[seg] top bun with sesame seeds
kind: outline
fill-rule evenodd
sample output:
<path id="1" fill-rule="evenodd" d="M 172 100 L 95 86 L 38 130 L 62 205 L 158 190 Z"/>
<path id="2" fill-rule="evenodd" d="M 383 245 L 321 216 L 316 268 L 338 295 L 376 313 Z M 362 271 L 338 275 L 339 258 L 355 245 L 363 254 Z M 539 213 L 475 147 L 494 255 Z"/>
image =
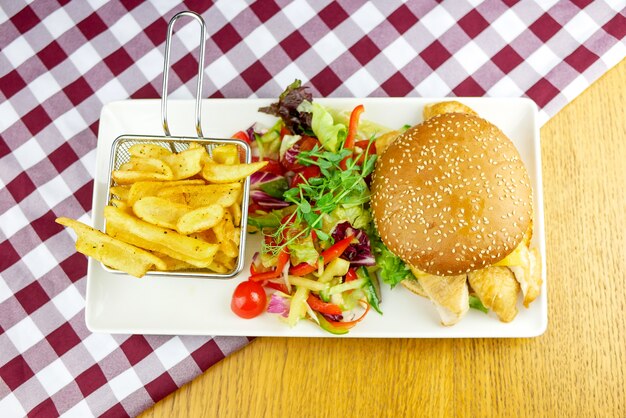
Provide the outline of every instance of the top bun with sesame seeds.
<path id="1" fill-rule="evenodd" d="M 435 116 L 408 130 L 397 138 L 378 159 L 372 183 L 371 206 L 376 227 L 385 245 L 407 263 L 424 272 L 440 276 L 458 275 L 487 267 L 503 259 L 521 243 L 532 219 L 532 191 L 527 171 L 514 145 L 499 128 L 478 116 L 464 113 L 443 113 Z"/>

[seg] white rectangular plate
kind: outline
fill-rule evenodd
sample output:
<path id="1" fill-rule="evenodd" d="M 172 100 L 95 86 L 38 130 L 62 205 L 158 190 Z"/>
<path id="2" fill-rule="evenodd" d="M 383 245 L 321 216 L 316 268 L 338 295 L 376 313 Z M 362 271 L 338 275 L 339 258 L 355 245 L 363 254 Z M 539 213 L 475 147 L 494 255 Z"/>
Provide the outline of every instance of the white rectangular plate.
<path id="1" fill-rule="evenodd" d="M 308 321 L 302 321 L 292 329 L 270 313 L 250 320 L 241 319 L 230 311 L 230 299 L 236 284 L 247 279 L 251 255 L 259 249 L 258 236 L 248 236 L 246 260 L 247 265 L 238 277 L 228 280 L 152 276 L 139 279 L 126 275 L 107 272 L 99 262 L 89 259 L 86 307 L 86 321 L 89 329 L 97 332 L 145 334 L 334 337 Z M 535 212 L 533 242 L 541 251 L 544 282 L 541 295 L 527 310 L 519 303 L 519 315 L 510 323 L 501 323 L 493 313 L 487 315 L 471 309 L 460 323 L 452 327 L 445 327 L 440 324 L 436 310 L 429 300 L 412 294 L 401 286 L 391 289 L 381 282 L 383 315 L 372 312 L 345 337 L 385 338 L 530 337 L 541 335 L 547 327 L 547 299 L 545 277 L 545 247 L 539 130 L 536 105 L 528 99 L 459 98 L 485 118 L 500 127 L 516 145 L 527 167 L 534 186 Z M 103 209 L 105 205 L 111 144 L 121 134 L 161 135 L 160 100 L 130 100 L 106 104 L 101 115 L 97 151 L 97 163 L 93 202 L 93 223 L 96 228 L 104 228 Z M 258 107 L 271 103 L 274 99 L 210 99 L 203 101 L 203 129 L 206 137 L 225 138 L 258 122 L 271 126 L 276 118 L 257 112 Z M 316 99 L 321 105 L 348 110 L 361 103 L 366 107 L 365 118 L 391 128 L 420 123 L 423 105 L 445 99 L 403 98 L 331 99 Z M 169 108 L 169 120 L 172 133 L 179 136 L 194 136 L 193 101 L 171 101 Z"/>

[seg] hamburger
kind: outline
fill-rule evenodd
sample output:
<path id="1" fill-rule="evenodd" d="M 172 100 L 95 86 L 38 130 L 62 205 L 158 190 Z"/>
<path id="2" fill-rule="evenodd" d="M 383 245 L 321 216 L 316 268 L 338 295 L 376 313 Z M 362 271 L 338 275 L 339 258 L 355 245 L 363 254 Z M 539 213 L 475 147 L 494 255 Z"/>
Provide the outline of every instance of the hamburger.
<path id="1" fill-rule="evenodd" d="M 390 143 L 379 158 L 372 180 L 371 206 L 375 224 L 383 244 L 409 266 L 412 274 L 400 282 L 408 289 L 431 300 L 436 307 L 444 325 L 453 325 L 462 319 L 469 309 L 470 299 L 477 298 L 485 308 L 493 310 L 502 322 L 510 322 L 518 314 L 517 303 L 520 292 L 526 307 L 539 296 L 542 283 L 538 250 L 530 248 L 533 214 L 532 189 L 528 173 L 515 146 L 498 127 L 478 116 L 472 109 L 457 102 L 445 102 L 427 106 L 424 111 L 424 122 L 407 130 Z"/>

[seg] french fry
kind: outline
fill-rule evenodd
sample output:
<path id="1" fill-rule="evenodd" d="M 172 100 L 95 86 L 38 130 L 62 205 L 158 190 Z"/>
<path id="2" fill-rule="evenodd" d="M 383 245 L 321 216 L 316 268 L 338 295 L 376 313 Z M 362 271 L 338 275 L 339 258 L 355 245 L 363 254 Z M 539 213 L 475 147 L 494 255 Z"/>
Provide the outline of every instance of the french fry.
<path id="1" fill-rule="evenodd" d="M 236 203 L 234 204 L 229 206 L 228 209 L 231 215 L 233 220 L 233 224 L 236 226 L 240 226 L 241 221 L 242 213 L 241 205 Z"/>
<path id="2" fill-rule="evenodd" d="M 189 236 L 206 242 L 212 244 L 219 244 L 219 243 L 215 234 L 212 229 L 207 230 L 194 233 L 189 235 Z"/>
<path id="3" fill-rule="evenodd" d="M 224 214 L 223 237 L 225 239 L 233 239 L 235 233 L 235 229 L 231 215 L 228 212 Z M 222 238 L 216 233 L 218 237 L 218 239 Z"/>
<path id="4" fill-rule="evenodd" d="M 111 205 L 121 209 L 127 212 L 133 209 L 128 205 L 126 201 L 117 199 L 111 199 L 110 201 Z"/>
<path id="5" fill-rule="evenodd" d="M 136 201 L 132 208 L 135 215 L 144 221 L 165 228 L 176 229 L 178 220 L 193 209 L 188 206 L 175 203 L 165 199 L 153 196 L 147 196 Z"/>
<path id="6" fill-rule="evenodd" d="M 214 204 L 185 212 L 178 220 L 175 228 L 179 233 L 187 235 L 212 228 L 224 218 L 225 212 L 224 208 L 218 204 Z"/>
<path id="7" fill-rule="evenodd" d="M 239 158 L 239 151 L 237 146 L 232 144 L 218 146 L 212 149 L 212 157 L 215 163 L 221 164 L 232 165 L 240 163 Z"/>
<path id="8" fill-rule="evenodd" d="M 176 153 L 159 144 L 145 143 L 136 144 L 128 148 L 130 160 L 111 173 L 114 182 L 110 189 L 109 205 L 103 210 L 107 225 L 106 234 L 90 228 L 87 233 L 78 234 L 77 249 L 112 267 L 137 276 L 143 275 L 150 269 L 165 271 L 206 269 L 221 273 L 232 271 L 236 265 L 241 234 L 243 179 L 265 166 L 267 162 L 240 165 L 241 147 L 230 144 L 214 147 L 210 156 L 206 145 L 191 141 L 187 150 Z M 59 223 L 84 231 L 78 222 L 61 217 Z"/>
<path id="9" fill-rule="evenodd" d="M 123 200 L 128 200 L 130 190 L 130 186 L 111 186 L 110 189 L 110 194 L 117 197 L 118 199 Z"/>
<path id="10" fill-rule="evenodd" d="M 224 215 L 224 220 L 212 228 L 213 232 L 214 232 L 218 242 L 220 251 L 221 251 L 229 257 L 234 258 L 238 256 L 238 241 L 236 244 L 233 240 L 235 233 L 235 229 L 230 215 L 227 211 Z"/>
<path id="11" fill-rule="evenodd" d="M 179 180 L 191 177 L 199 173 L 202 169 L 202 165 L 201 163 L 203 156 L 206 152 L 203 148 L 191 148 L 182 152 L 163 157 L 163 161 L 171 167 L 173 171 L 173 180 Z"/>
<path id="12" fill-rule="evenodd" d="M 169 256 L 158 252 L 153 253 L 158 257 L 165 263 L 166 267 L 161 271 L 170 271 L 191 270 L 198 268 L 186 262 Z"/>
<path id="13" fill-rule="evenodd" d="M 199 148 L 203 150 L 200 161 L 202 166 L 203 166 L 208 163 L 212 162 L 212 160 L 204 146 L 196 142 L 191 142 L 189 145 L 189 149 L 195 149 Z"/>
<path id="14" fill-rule="evenodd" d="M 199 179 L 195 180 L 186 180 L 163 182 L 165 181 L 140 181 L 135 183 L 130 187 L 127 200 L 129 205 L 133 205 L 138 200 L 144 197 L 151 196 L 157 196 L 160 190 L 170 187 L 188 185 L 203 185 L 206 183 L 202 180 Z"/>
<path id="15" fill-rule="evenodd" d="M 135 157 L 131 156 L 130 161 L 121 165 L 119 170 L 126 171 L 141 171 L 158 173 L 167 177 L 168 179 L 173 180 L 173 170 L 167 163 L 160 159 L 144 157 Z"/>
<path id="16" fill-rule="evenodd" d="M 219 249 L 225 254 L 230 257 L 235 258 L 238 256 L 238 247 L 232 240 L 228 239 L 223 241 L 219 244 Z"/>
<path id="17" fill-rule="evenodd" d="M 214 262 L 207 267 L 208 269 L 221 274 L 225 274 L 233 270 L 231 269 L 233 268 L 229 268 L 219 263 L 215 262 Z"/>
<path id="18" fill-rule="evenodd" d="M 172 176 L 169 176 L 154 172 L 138 171 L 134 171 L 116 170 L 112 172 L 112 177 L 115 182 L 121 185 L 130 184 L 141 181 L 159 181 L 170 180 Z"/>
<path id="19" fill-rule="evenodd" d="M 239 203 L 241 199 L 242 183 L 227 183 L 228 184 L 192 185 L 179 185 L 161 189 L 157 194 L 160 197 L 166 198 L 175 201 L 180 201 L 175 199 L 179 199 L 183 196 L 185 203 L 193 208 L 197 208 L 214 204 L 218 204 L 221 206 L 226 207 Z"/>
<path id="20" fill-rule="evenodd" d="M 219 250 L 218 251 L 214 257 L 214 263 L 217 263 L 226 267 L 232 270 L 235 266 L 235 262 L 236 258 L 228 256 L 223 251 Z"/>
<path id="21" fill-rule="evenodd" d="M 174 203 L 180 204 L 183 205 L 187 205 L 187 201 L 184 194 L 172 194 L 171 195 L 167 195 L 162 197 Z"/>
<path id="22" fill-rule="evenodd" d="M 241 180 L 247 177 L 266 166 L 269 162 L 265 161 L 260 161 L 248 164 L 236 164 L 232 165 L 220 164 L 205 164 L 202 170 L 202 177 L 212 183 L 222 184 L 236 182 Z"/>
<path id="23" fill-rule="evenodd" d="M 123 236 L 121 239 L 127 240 L 128 236 L 134 236 L 140 238 L 141 244 L 132 241 L 133 244 L 149 250 L 162 252 L 172 257 L 182 260 L 199 267 L 203 267 L 211 263 L 213 257 L 218 249 L 217 245 L 211 244 L 192 238 L 180 234 L 175 231 L 150 224 L 134 217 L 112 206 L 108 206 L 104 208 L 104 216 L 107 222 L 107 229 L 110 225 L 114 225 Z M 181 254 L 184 258 L 180 258 Z"/>
<path id="24" fill-rule="evenodd" d="M 158 254 L 164 254 L 170 257 L 193 266 L 195 268 L 207 268 L 212 262 L 212 257 L 204 260 L 197 260 L 174 250 L 158 242 L 154 242 L 143 238 L 132 233 L 115 223 L 107 223 L 107 234 L 112 237 L 128 243 L 137 247 L 146 249 Z"/>
<path id="25" fill-rule="evenodd" d="M 131 146 L 128 150 L 130 155 L 136 157 L 145 157 L 152 158 L 161 159 L 168 156 L 172 154 L 171 151 L 161 146 L 156 144 L 143 143 L 139 143 Z"/>
<path id="26" fill-rule="evenodd" d="M 75 220 L 63 217 L 55 219 L 57 223 L 73 229 L 78 237 L 76 243 L 76 250 L 95 259 L 112 268 L 120 270 L 137 277 L 142 277 L 148 270 L 154 266 L 158 269 L 162 269 L 166 268 L 166 264 L 158 257 L 150 253 L 125 242 L 120 241 Z"/>

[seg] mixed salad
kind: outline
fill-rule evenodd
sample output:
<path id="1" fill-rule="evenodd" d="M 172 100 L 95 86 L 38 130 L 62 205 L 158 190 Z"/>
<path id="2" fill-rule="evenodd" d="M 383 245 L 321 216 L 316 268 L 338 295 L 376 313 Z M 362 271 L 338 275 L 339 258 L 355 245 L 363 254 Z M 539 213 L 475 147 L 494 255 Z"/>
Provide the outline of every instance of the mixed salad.
<path id="1" fill-rule="evenodd" d="M 264 235 L 262 248 L 253 256 L 249 280 L 238 285 L 230 305 L 236 314 L 249 319 L 267 310 L 293 326 L 303 319 L 309 319 L 327 331 L 336 334 L 345 334 L 372 310 L 382 314 L 378 277 L 393 287 L 411 274 L 407 266 L 384 246 L 375 230 L 369 208 L 370 195 L 369 186 L 377 155 L 400 131 L 393 131 L 360 118 L 365 108 L 360 104 L 347 114 L 327 108 L 313 101 L 311 93 L 297 80 L 280 95 L 278 102 L 259 110 L 279 118 L 273 127 L 265 128 L 256 125 L 234 136 L 251 144 L 255 159 L 269 161 L 265 169 L 252 175 L 248 223 L 250 231 Z M 266 290 L 270 291 L 268 304 Z"/>

